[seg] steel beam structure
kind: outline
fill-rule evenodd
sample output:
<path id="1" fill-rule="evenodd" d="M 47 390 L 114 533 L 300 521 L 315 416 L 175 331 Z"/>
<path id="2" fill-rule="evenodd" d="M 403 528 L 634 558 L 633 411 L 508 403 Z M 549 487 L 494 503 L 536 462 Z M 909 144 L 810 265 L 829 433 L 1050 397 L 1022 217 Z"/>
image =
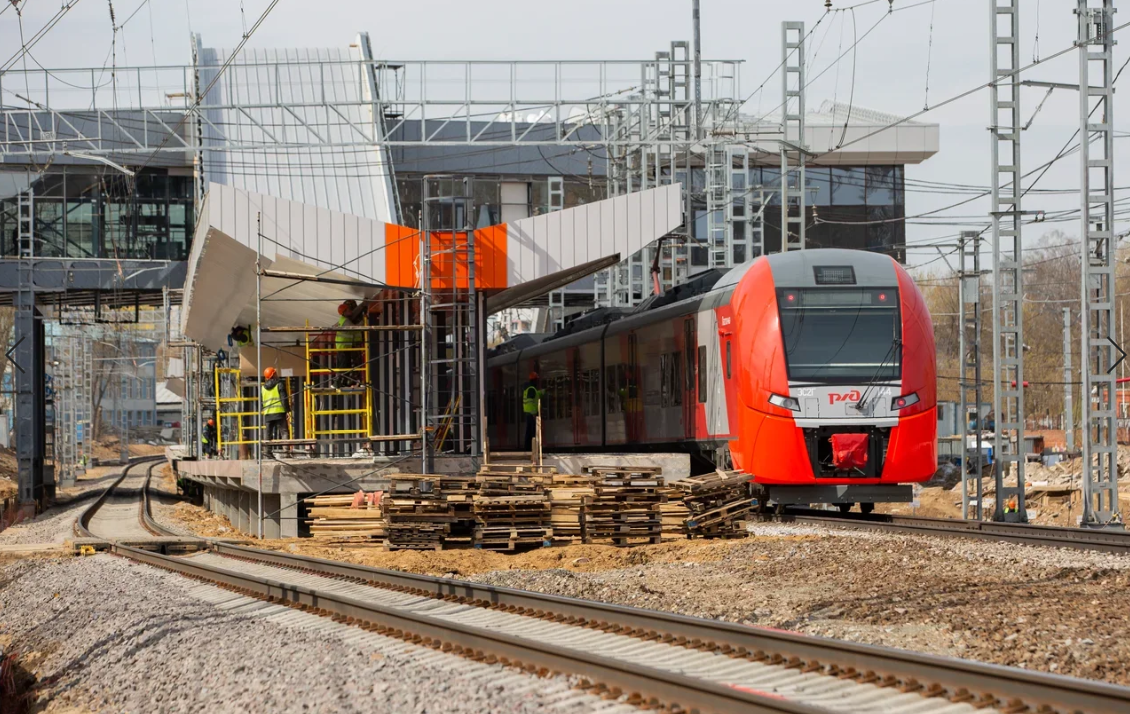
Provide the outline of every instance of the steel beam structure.
<path id="1" fill-rule="evenodd" d="M 1025 505 L 1024 376 L 1023 361 L 1024 343 L 1022 302 L 1023 259 L 1021 229 L 1021 143 L 1019 23 L 1020 0 L 989 0 L 991 21 L 990 44 L 991 68 L 990 80 L 992 192 L 993 288 L 993 363 L 994 381 L 993 400 L 996 429 L 994 453 L 996 498 L 994 520 L 1027 521 Z M 1015 474 L 1015 484 L 1006 485 L 1006 480 Z"/>
<path id="2" fill-rule="evenodd" d="M 1120 349 L 1115 342 L 1113 302 L 1115 298 L 1114 178 L 1113 13 L 1113 0 L 1079 0 L 1077 9 L 1079 60 L 1081 203 L 1082 275 L 1082 393 L 1083 527 L 1103 527 L 1121 523 L 1117 491 L 1118 470 L 1116 446 L 1115 373 Z"/>
<path id="3" fill-rule="evenodd" d="M 782 139 L 780 147 L 781 175 L 781 251 L 804 250 L 806 229 L 805 134 L 805 87 L 806 79 L 805 56 L 805 26 L 803 22 L 783 21 L 782 26 Z M 793 207 L 798 208 L 798 215 L 791 216 Z M 790 184 L 794 175 L 796 179 L 795 186 Z"/>
<path id="4" fill-rule="evenodd" d="M 982 420 L 981 407 L 983 402 L 981 376 L 981 313 L 980 284 L 981 280 L 980 257 L 981 239 L 978 231 L 962 231 L 959 241 L 959 353 L 960 364 L 959 387 L 959 411 L 961 440 L 960 449 L 960 464 L 962 476 L 962 518 L 983 520 L 982 478 L 983 474 Z M 973 429 L 969 428 L 970 423 L 969 412 L 971 404 L 974 410 Z M 970 436 L 974 446 L 973 459 L 969 458 Z"/>
<path id="5" fill-rule="evenodd" d="M 458 145 L 494 146 L 535 145 L 633 146 L 682 145 L 683 137 L 668 136 L 664 122 L 643 122 L 644 132 L 623 138 L 602 132 L 617 114 L 636 115 L 655 109 L 656 96 L 639 90 L 640 73 L 655 74 L 660 60 L 532 61 L 311 61 L 239 63 L 242 70 L 256 72 L 263 82 L 278 86 L 299 77 L 325 77 L 336 71 L 360 77 L 375 72 L 377 94 L 384 109 L 385 146 Z M 316 147 L 371 148 L 376 140 L 370 128 L 344 119 L 353 112 L 373 109 L 372 100 L 341 101 L 326 95 L 315 101 L 282 104 L 226 103 L 223 97 L 196 106 L 194 98 L 199 68 L 195 65 L 118 68 L 114 84 L 100 82 L 98 69 L 8 70 L 0 80 L 0 92 L 18 94 L 27 107 L 0 109 L 0 155 L 42 157 L 72 150 L 94 155 L 143 157 L 151 154 Z M 737 119 L 731 110 L 739 98 L 740 60 L 693 60 L 684 41 L 675 55 L 664 58 L 686 95 L 696 66 L 702 67 L 702 124 L 715 127 Z M 212 121 L 217 111 L 272 117 L 267 124 L 258 119 L 257 131 L 236 134 Z M 686 96 L 687 114 L 678 120 L 693 130 L 694 99 Z M 403 130 L 417 120 L 421 131 L 410 135 Z M 205 142 L 204 129 L 214 133 L 219 142 Z M 586 134 L 585 126 L 603 130 L 598 135 Z M 317 127 L 333 127 L 333 132 L 310 131 Z M 294 142 L 293 136 L 307 136 L 306 142 Z"/>

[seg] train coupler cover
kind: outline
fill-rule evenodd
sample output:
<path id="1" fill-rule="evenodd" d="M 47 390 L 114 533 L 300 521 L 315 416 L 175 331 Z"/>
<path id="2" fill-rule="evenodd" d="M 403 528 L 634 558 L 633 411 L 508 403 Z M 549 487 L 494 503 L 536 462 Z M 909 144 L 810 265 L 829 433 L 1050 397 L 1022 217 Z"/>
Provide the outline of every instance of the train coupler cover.
<path id="1" fill-rule="evenodd" d="M 862 469 L 868 462 L 869 434 L 833 434 L 830 439 L 833 453 L 833 465 L 838 470 Z"/>

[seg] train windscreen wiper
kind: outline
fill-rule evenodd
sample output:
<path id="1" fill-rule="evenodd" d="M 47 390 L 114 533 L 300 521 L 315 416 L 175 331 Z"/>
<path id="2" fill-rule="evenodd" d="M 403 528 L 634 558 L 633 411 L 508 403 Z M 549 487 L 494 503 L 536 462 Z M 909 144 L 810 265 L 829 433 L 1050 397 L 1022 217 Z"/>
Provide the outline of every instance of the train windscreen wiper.
<path id="1" fill-rule="evenodd" d="M 855 405 L 856 410 L 863 414 L 869 407 L 867 402 L 870 392 L 877 387 L 876 383 L 881 373 L 893 359 L 901 345 L 901 340 L 896 338 L 892 342 L 888 352 L 868 382 L 863 392 Z"/>

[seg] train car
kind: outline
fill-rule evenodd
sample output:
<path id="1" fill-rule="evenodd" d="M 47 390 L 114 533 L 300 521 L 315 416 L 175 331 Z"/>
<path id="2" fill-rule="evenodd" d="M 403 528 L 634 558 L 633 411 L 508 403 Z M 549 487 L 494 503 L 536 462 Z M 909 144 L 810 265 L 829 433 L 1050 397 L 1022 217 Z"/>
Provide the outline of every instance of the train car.
<path id="1" fill-rule="evenodd" d="M 764 504 L 834 503 L 845 509 L 858 502 L 865 511 L 878 501 L 909 501 L 912 483 L 928 480 L 936 472 L 936 365 L 933 327 L 924 299 L 905 270 L 889 256 L 863 251 L 815 249 L 765 256 L 727 271 L 713 271 L 633 309 L 594 310 L 543 341 L 499 346 L 488 360 L 488 427 L 493 449 L 519 449 L 523 443 L 521 393 L 530 372 L 537 372 L 542 390 L 543 448 L 548 451 L 686 451 L 700 470 L 728 466 L 748 472 Z"/>

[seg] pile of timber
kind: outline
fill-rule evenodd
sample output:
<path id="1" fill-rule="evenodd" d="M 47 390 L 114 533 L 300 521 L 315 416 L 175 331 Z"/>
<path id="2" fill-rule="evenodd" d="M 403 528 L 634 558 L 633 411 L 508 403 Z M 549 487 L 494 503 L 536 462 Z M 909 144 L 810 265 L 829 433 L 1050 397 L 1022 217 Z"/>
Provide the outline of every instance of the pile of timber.
<path id="1" fill-rule="evenodd" d="M 350 538 L 373 539 L 386 537 L 385 521 L 380 506 L 382 491 L 369 494 L 349 494 L 321 495 L 304 499 L 309 517 L 310 534 L 315 538 L 324 539 L 343 539 Z"/>
<path id="2" fill-rule="evenodd" d="M 662 541 L 661 507 L 666 497 L 661 487 L 660 468 L 626 468 L 597 466 L 585 469 L 593 479 L 593 495 L 586 498 L 582 507 L 583 531 L 583 543 L 610 542 L 618 547 L 649 543 L 654 544 Z"/>
<path id="3" fill-rule="evenodd" d="M 396 474 L 390 478 L 389 491 L 381 504 L 386 522 L 387 536 L 384 544 L 387 550 L 441 550 L 453 524 L 457 520 L 454 507 L 449 503 L 441 485 L 443 479 L 438 476 Z"/>
<path id="4" fill-rule="evenodd" d="M 591 499 L 595 493 L 593 486 L 596 479 L 591 476 L 584 476 L 555 474 L 546 481 L 550 509 L 550 523 L 555 541 L 570 542 L 583 542 L 585 525 L 583 511 L 586 500 Z"/>
<path id="5" fill-rule="evenodd" d="M 541 467 L 526 463 L 500 463 L 493 461 L 484 465 L 475 477 L 475 494 L 472 498 L 472 510 L 474 517 L 473 543 L 476 548 L 499 550 L 514 550 L 521 547 L 550 545 L 553 531 L 550 525 L 550 504 L 546 497 L 545 480 L 556 472 L 552 467 Z"/>
<path id="6" fill-rule="evenodd" d="M 666 502 L 662 503 L 660 507 L 662 533 L 664 538 L 670 539 L 683 538 L 686 534 L 685 522 L 691 513 L 683 501 L 683 491 L 675 487 L 667 487 L 662 489 L 662 493 L 666 496 Z"/>
<path id="7" fill-rule="evenodd" d="M 679 480 L 673 486 L 682 492 L 682 500 L 688 512 L 684 525 L 686 537 L 743 537 L 747 535 L 746 518 L 753 507 L 753 500 L 749 494 L 748 485 L 749 475 L 737 471 L 719 472 Z"/>

